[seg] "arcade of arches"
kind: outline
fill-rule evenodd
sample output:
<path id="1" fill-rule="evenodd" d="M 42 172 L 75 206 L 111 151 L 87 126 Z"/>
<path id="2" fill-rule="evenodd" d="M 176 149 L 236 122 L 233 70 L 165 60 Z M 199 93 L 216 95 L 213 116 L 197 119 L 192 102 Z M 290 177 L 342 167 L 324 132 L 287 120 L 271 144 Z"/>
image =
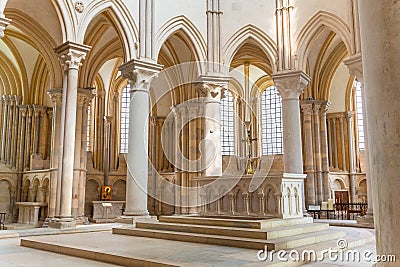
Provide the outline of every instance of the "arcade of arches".
<path id="1" fill-rule="evenodd" d="M 229 1 L 212 0 L 190 1 L 183 6 L 180 1 L 143 0 L 76 1 L 36 0 L 34 5 L 22 0 L 0 0 L 0 212 L 7 212 L 6 223 L 32 223 L 39 226 L 63 227 L 102 221 L 102 217 L 97 218 L 101 203 L 103 186 L 111 186 L 115 217 L 128 221 L 137 216 L 158 215 L 186 215 L 273 216 L 285 219 L 302 217 L 308 208 L 330 200 L 369 203 L 365 222 L 375 223 L 378 251 L 382 254 L 399 254 L 400 245 L 398 185 L 399 129 L 398 123 L 400 74 L 397 66 L 400 55 L 399 23 L 400 7 L 397 1 L 348 0 L 324 1 L 311 0 Z M 25 210 L 33 210 L 32 218 L 26 218 Z"/>

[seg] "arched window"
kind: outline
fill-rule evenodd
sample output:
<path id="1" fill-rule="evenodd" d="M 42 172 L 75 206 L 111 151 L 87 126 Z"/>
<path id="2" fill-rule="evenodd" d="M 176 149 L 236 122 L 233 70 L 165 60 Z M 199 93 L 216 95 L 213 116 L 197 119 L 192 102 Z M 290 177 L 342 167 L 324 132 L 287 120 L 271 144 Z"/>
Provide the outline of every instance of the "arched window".
<path id="1" fill-rule="evenodd" d="M 129 117 L 130 97 L 130 89 L 129 85 L 124 88 L 124 89 L 122 93 L 121 100 L 121 122 L 120 126 L 121 130 L 120 135 L 120 153 L 123 154 L 127 154 L 128 152 L 128 145 L 129 125 Z"/>
<path id="2" fill-rule="evenodd" d="M 233 100 L 231 92 L 228 89 L 225 93 L 225 97 L 221 101 L 221 147 L 222 155 L 234 155 L 234 113 Z"/>
<path id="3" fill-rule="evenodd" d="M 365 150 L 365 136 L 364 129 L 363 112 L 362 93 L 361 83 L 357 81 L 356 86 L 356 91 L 355 104 L 357 116 L 357 122 L 358 140 L 358 144 L 359 150 Z"/>
<path id="4" fill-rule="evenodd" d="M 263 92 L 261 101 L 262 115 L 261 123 L 262 125 L 262 149 L 263 155 L 270 155 L 283 154 L 283 137 L 282 114 L 282 100 L 278 93 L 276 87 L 270 86 Z"/>

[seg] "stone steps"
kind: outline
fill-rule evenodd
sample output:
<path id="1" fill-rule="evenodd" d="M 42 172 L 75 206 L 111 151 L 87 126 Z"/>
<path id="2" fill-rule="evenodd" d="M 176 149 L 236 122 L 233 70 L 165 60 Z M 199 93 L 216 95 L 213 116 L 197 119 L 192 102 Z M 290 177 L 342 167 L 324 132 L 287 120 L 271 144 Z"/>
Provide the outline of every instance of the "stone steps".
<path id="1" fill-rule="evenodd" d="M 129 227 L 113 228 L 113 234 L 162 239 L 187 242 L 226 246 L 251 249 L 263 249 L 267 246 L 268 250 L 292 249 L 298 246 L 302 246 L 339 238 L 343 237 L 347 234 L 344 232 L 329 230 L 303 234 L 270 240 L 253 238 L 246 238 L 240 237 L 219 235 L 218 233 L 214 234 L 209 234 L 191 233 L 149 229 L 145 229 Z"/>
<path id="2" fill-rule="evenodd" d="M 307 217 L 291 219 L 281 220 L 283 219 L 276 219 L 254 220 L 245 219 L 225 218 L 196 217 L 192 216 L 159 216 L 159 222 L 170 223 L 190 224 L 197 225 L 218 226 L 227 227 L 242 228 L 263 229 L 267 229 L 277 227 L 291 226 L 296 225 L 306 224 L 310 224 L 314 221 L 311 217 Z"/>
<path id="3" fill-rule="evenodd" d="M 328 230 L 330 224 L 305 224 L 300 227 L 297 225 L 265 229 L 241 228 L 217 226 L 186 224 L 173 223 L 155 222 L 139 222 L 135 224 L 137 228 L 143 229 L 180 232 L 200 234 L 217 235 L 237 237 L 269 240 L 291 236 L 296 235 Z"/>

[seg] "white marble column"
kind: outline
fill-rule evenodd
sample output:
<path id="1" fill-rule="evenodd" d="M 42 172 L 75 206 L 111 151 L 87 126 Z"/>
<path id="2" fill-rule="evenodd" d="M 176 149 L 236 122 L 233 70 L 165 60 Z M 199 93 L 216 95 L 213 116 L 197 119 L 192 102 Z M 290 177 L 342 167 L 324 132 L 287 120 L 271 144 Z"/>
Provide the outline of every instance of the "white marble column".
<path id="1" fill-rule="evenodd" d="M 64 68 L 64 79 L 62 101 L 60 139 L 60 144 L 58 181 L 61 188 L 60 208 L 56 212 L 57 224 L 49 224 L 49 226 L 56 227 L 63 227 L 74 226 L 72 216 L 72 208 L 74 165 L 74 159 L 76 120 L 78 85 L 78 77 L 79 69 L 86 55 L 90 50 L 89 46 L 69 42 L 68 41 L 55 49 Z"/>
<path id="2" fill-rule="evenodd" d="M 148 216 L 149 214 L 147 205 L 148 177 L 148 124 L 150 111 L 149 106 L 149 92 L 151 83 L 153 79 L 161 70 L 163 66 L 153 63 L 136 60 L 132 60 L 118 67 L 124 78 L 128 79 L 131 89 L 131 93 L 129 121 L 128 153 L 126 157 L 127 167 L 126 202 L 126 207 L 124 215 L 128 217 L 141 216 Z"/>
<path id="3" fill-rule="evenodd" d="M 372 185 L 373 193 L 375 228 L 377 233 L 376 237 L 377 255 L 395 255 L 398 260 L 400 256 L 400 195 L 397 191 L 400 187 L 399 167 L 400 157 L 400 136 L 399 132 L 400 124 L 399 118 L 400 110 L 400 89 L 400 69 L 398 65 L 400 61 L 400 3 L 396 1 L 384 1 L 364 0 L 359 2 L 361 33 L 361 40 L 363 55 L 365 98 L 365 106 L 368 129 L 368 139 L 369 161 L 374 167 L 369 169 Z M 397 263 L 378 263 L 377 266 L 397 266 Z"/>
<path id="4" fill-rule="evenodd" d="M 277 216 L 284 218 L 299 217 L 303 216 L 303 209 L 305 196 L 304 191 L 304 179 L 307 177 L 303 173 L 302 141 L 301 134 L 300 106 L 299 99 L 300 95 L 304 90 L 310 80 L 309 76 L 303 72 L 299 71 L 283 71 L 272 76 L 276 86 L 282 98 L 283 126 L 284 167 L 284 172 L 281 183 L 280 197 L 285 195 L 289 187 L 293 195 L 295 187 L 298 194 L 298 198 L 296 198 L 296 209 L 288 211 L 292 204 L 282 197 L 281 209 L 278 210 L 283 212 Z"/>
<path id="5" fill-rule="evenodd" d="M 204 117 L 204 137 L 202 151 L 202 167 L 204 176 L 212 176 L 217 177 L 222 176 L 222 164 L 221 141 L 221 121 L 220 112 L 221 100 L 224 95 L 224 91 L 227 89 L 229 78 L 221 76 L 201 76 L 196 86 L 196 89 L 204 105 L 203 111 Z"/>
<path id="6" fill-rule="evenodd" d="M 299 97 L 307 85 L 310 80 L 309 76 L 303 72 L 299 71 L 293 71 L 291 72 L 283 72 L 273 75 L 274 82 L 282 98 L 283 120 L 283 135 L 284 157 L 284 173 L 303 174 L 302 145 L 300 115 L 300 110 Z"/>

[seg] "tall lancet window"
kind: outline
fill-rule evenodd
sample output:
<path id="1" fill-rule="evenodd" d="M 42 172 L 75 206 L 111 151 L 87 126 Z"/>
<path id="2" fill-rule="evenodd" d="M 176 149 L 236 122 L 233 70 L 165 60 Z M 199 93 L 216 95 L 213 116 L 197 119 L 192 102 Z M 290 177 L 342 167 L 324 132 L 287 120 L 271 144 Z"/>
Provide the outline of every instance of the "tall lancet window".
<path id="1" fill-rule="evenodd" d="M 358 145 L 360 150 L 365 150 L 365 135 L 364 130 L 363 111 L 362 92 L 361 83 L 357 82 L 356 85 L 356 95 L 355 99 L 357 117 L 357 121 L 358 141 Z"/>
<path id="2" fill-rule="evenodd" d="M 122 93 L 121 100 L 121 120 L 120 129 L 121 127 L 120 136 L 120 153 L 123 154 L 127 154 L 128 152 L 128 145 L 129 125 L 129 117 L 130 97 L 130 89 L 129 85 L 124 88 L 124 89 Z"/>
<path id="3" fill-rule="evenodd" d="M 234 155 L 234 113 L 233 100 L 231 92 L 228 89 L 225 93 L 225 97 L 221 101 L 221 145 L 222 155 L 228 156 L 230 155 Z"/>
<path id="4" fill-rule="evenodd" d="M 262 125 L 262 149 L 263 155 L 270 155 L 283 154 L 283 136 L 282 113 L 282 100 L 278 93 L 276 87 L 270 86 L 263 92 L 261 101 L 262 115 L 261 123 Z"/>

